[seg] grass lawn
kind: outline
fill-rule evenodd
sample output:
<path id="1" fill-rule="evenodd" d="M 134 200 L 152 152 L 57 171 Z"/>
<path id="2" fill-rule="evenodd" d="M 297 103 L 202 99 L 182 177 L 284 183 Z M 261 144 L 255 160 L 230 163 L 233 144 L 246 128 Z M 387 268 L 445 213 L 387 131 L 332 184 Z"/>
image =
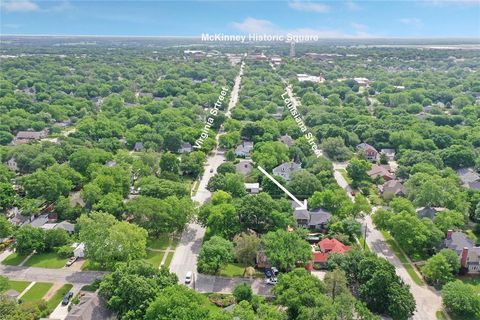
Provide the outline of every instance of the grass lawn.
<path id="1" fill-rule="evenodd" d="M 401 262 L 412 279 L 416 284 L 420 286 L 424 286 L 424 283 L 417 273 L 414 268 L 410 263 L 405 255 L 401 250 L 399 246 L 392 236 L 386 231 L 381 230 L 381 232 L 390 247 L 394 253 Z"/>
<path id="2" fill-rule="evenodd" d="M 447 320 L 447 319 L 443 311 L 440 310 L 436 312 L 436 318 L 439 320 Z"/>
<path id="3" fill-rule="evenodd" d="M 2 264 L 7 265 L 14 266 L 18 266 L 26 257 L 26 255 L 20 255 L 17 253 L 11 253 L 7 258 L 2 261 Z"/>
<path id="4" fill-rule="evenodd" d="M 366 252 L 370 252 L 371 251 L 363 236 L 362 236 L 358 238 L 359 242 L 359 244 L 363 250 L 364 248 Z"/>
<path id="5" fill-rule="evenodd" d="M 230 263 L 220 270 L 220 276 L 231 277 L 243 277 L 245 267 L 242 265 L 238 263 Z M 257 271 L 254 275 L 253 277 L 263 277 L 263 274 Z"/>
<path id="6" fill-rule="evenodd" d="M 53 311 L 57 306 L 63 299 L 63 298 L 70 290 L 74 286 L 70 284 L 66 284 L 61 287 L 61 288 L 57 290 L 53 296 L 49 299 L 47 303 L 47 307 L 48 309 Z"/>
<path id="7" fill-rule="evenodd" d="M 339 171 L 341 175 L 342 175 L 349 185 L 351 185 L 353 181 L 349 176 L 346 170 L 344 169 L 340 169 L 337 171 Z"/>
<path id="8" fill-rule="evenodd" d="M 164 252 L 161 252 L 149 250 L 147 248 L 146 252 L 147 254 L 146 258 L 143 259 L 156 267 L 159 267 L 164 255 Z"/>
<path id="9" fill-rule="evenodd" d="M 28 301 L 34 301 L 41 300 L 43 297 L 53 285 L 52 283 L 38 282 L 37 281 L 21 298 L 21 300 L 25 302 Z"/>
<path id="10" fill-rule="evenodd" d="M 155 249 L 160 250 L 164 250 L 168 247 L 170 236 L 169 234 L 164 234 L 166 235 L 162 235 L 158 238 L 148 238 L 147 243 L 147 248 Z"/>
<path id="11" fill-rule="evenodd" d="M 171 262 L 173 258 L 174 252 L 169 252 L 167 255 L 167 257 L 165 261 L 164 266 L 168 268 L 169 267 Z"/>
<path id="12" fill-rule="evenodd" d="M 84 271 L 112 271 L 107 268 L 101 267 L 100 264 L 97 263 L 87 259 L 83 264 L 81 267 L 81 270 Z"/>
<path id="13" fill-rule="evenodd" d="M 30 259 L 26 261 L 25 266 L 44 268 L 58 269 L 63 267 L 65 266 L 67 261 L 68 261 L 68 258 L 61 258 L 55 253 L 38 253 L 33 255 Z"/>
<path id="14" fill-rule="evenodd" d="M 19 293 L 23 292 L 25 289 L 31 282 L 27 281 L 23 281 L 9 280 L 9 289 L 12 289 L 18 292 Z"/>
<path id="15" fill-rule="evenodd" d="M 180 241 L 180 236 L 175 236 L 172 240 L 171 249 L 175 250 L 177 246 Z"/>

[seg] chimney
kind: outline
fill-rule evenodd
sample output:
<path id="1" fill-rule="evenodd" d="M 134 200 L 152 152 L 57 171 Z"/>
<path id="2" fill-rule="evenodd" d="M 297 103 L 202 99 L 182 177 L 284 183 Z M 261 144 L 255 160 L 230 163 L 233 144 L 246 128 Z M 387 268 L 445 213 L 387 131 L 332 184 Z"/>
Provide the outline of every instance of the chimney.
<path id="1" fill-rule="evenodd" d="M 447 233 L 447 239 L 450 240 L 452 236 L 453 230 L 448 230 Z"/>
<path id="2" fill-rule="evenodd" d="M 461 261 L 460 259 L 461 265 L 462 267 L 467 268 L 467 264 L 468 254 L 469 250 L 468 247 L 464 247 L 461 254 Z"/>

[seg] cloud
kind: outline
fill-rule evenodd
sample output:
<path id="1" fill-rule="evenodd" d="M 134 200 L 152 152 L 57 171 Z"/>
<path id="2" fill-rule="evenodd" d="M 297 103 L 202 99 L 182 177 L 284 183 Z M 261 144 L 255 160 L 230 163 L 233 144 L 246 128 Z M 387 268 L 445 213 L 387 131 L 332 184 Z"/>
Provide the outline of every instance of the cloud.
<path id="1" fill-rule="evenodd" d="M 348 10 L 353 11 L 357 11 L 361 9 L 361 8 L 356 2 L 352 1 L 348 1 L 344 4 L 346 4 Z"/>
<path id="2" fill-rule="evenodd" d="M 29 0 L 5 0 L 0 3 L 1 8 L 8 12 L 26 12 L 37 11 L 39 10 L 39 6 L 34 2 Z"/>
<path id="3" fill-rule="evenodd" d="M 330 8 L 328 5 L 321 3 L 309 1 L 292 0 L 294 1 L 289 2 L 289 6 L 295 10 L 304 11 L 321 13 L 328 12 Z"/>
<path id="4" fill-rule="evenodd" d="M 242 22 L 233 22 L 232 25 L 237 30 L 247 33 L 272 33 L 274 34 L 279 32 L 276 30 L 275 26 L 272 22 L 268 20 L 264 20 L 248 17 Z"/>
<path id="5" fill-rule="evenodd" d="M 419 28 L 423 26 L 423 22 L 420 19 L 416 18 L 403 18 L 399 20 L 402 24 L 404 24 L 408 26 L 412 26 L 416 28 Z"/>
<path id="6" fill-rule="evenodd" d="M 286 29 L 279 26 L 268 20 L 264 20 L 248 17 L 242 22 L 233 22 L 230 26 L 240 31 L 246 33 L 266 34 L 273 35 L 285 35 L 289 34 L 293 35 L 310 36 L 317 36 L 320 38 L 370 38 L 375 36 L 368 33 L 365 31 L 369 28 L 364 25 L 356 23 L 352 23 L 352 27 L 356 30 L 353 34 L 346 33 L 340 30 L 332 29 L 297 28 L 291 29 Z"/>

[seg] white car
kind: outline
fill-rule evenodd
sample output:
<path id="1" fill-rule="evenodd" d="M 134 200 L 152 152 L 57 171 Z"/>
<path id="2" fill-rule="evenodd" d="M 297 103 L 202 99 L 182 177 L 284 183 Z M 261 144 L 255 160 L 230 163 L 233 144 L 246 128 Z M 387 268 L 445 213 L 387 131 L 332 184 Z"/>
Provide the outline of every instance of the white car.
<path id="1" fill-rule="evenodd" d="M 269 285 L 273 285 L 277 284 L 277 278 L 273 277 L 271 278 L 267 278 L 265 279 L 265 283 Z"/>
<path id="2" fill-rule="evenodd" d="M 193 274 L 191 273 L 193 272 L 189 271 L 186 273 L 185 280 L 185 284 L 187 284 L 191 283 Z"/>

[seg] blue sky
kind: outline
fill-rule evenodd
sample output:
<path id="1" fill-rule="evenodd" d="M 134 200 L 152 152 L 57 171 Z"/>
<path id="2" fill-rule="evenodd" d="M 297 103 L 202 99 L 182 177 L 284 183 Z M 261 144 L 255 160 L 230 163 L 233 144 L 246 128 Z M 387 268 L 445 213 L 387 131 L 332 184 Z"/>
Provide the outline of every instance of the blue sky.
<path id="1" fill-rule="evenodd" d="M 393 1 L 389 0 L 351 1 L 312 1 L 302 0 L 280 1 L 127 1 L 90 1 L 60 0 L 56 1 L 34 0 L 0 0 L 1 34 L 101 35 L 170 36 L 199 36 L 203 33 L 246 34 L 251 33 L 316 35 L 327 38 L 409 37 L 480 37 L 480 0 L 465 0 Z"/>

